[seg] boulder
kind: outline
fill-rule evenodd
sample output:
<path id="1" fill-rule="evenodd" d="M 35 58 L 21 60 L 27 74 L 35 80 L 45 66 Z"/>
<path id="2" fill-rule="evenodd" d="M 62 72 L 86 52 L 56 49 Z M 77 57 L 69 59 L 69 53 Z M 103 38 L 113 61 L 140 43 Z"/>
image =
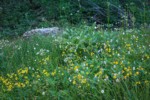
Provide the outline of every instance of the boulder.
<path id="1" fill-rule="evenodd" d="M 23 36 L 23 37 L 27 38 L 33 36 L 33 35 L 37 35 L 48 36 L 49 35 L 54 36 L 58 34 L 61 34 L 62 32 L 62 30 L 60 28 L 56 27 L 51 27 L 49 28 L 43 28 L 33 29 L 24 33 Z"/>

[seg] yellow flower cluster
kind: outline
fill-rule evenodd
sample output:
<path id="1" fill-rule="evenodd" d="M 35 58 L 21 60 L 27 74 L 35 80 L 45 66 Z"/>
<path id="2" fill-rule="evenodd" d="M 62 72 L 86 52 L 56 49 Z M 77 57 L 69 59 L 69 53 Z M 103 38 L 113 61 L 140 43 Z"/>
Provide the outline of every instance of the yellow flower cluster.
<path id="1" fill-rule="evenodd" d="M 56 70 L 55 70 L 50 74 L 53 76 L 57 75 L 56 74 Z"/>
<path id="2" fill-rule="evenodd" d="M 44 69 L 43 71 L 42 71 L 44 75 L 48 77 L 50 75 L 48 71 Z"/>
<path id="3" fill-rule="evenodd" d="M 77 83 L 80 84 L 78 83 L 85 84 L 87 83 L 87 79 L 82 75 L 79 73 L 78 75 L 74 76 L 73 75 L 73 79 L 72 84 L 76 85 Z"/>
<path id="4" fill-rule="evenodd" d="M 27 67 L 23 69 L 23 68 L 18 69 L 16 75 L 15 73 L 7 74 L 7 77 L 4 77 L 0 76 L 0 80 L 7 89 L 8 91 L 12 91 L 11 90 L 16 87 L 18 88 L 22 88 L 29 84 L 29 81 L 27 76 L 26 76 L 28 73 L 28 68 Z M 21 77 L 21 81 L 20 79 Z"/>
<path id="5" fill-rule="evenodd" d="M 40 64 L 45 65 L 47 65 L 50 60 L 50 56 L 48 56 L 44 58 L 40 61 L 39 60 Z"/>
<path id="6" fill-rule="evenodd" d="M 23 69 L 21 68 L 18 70 L 17 71 L 18 75 L 21 75 L 29 73 L 28 72 L 28 68 L 27 67 Z"/>
<path id="7" fill-rule="evenodd" d="M 102 76 L 103 72 L 103 69 L 99 69 L 101 70 L 95 74 L 95 77 L 99 77 Z"/>
<path id="8" fill-rule="evenodd" d="M 80 66 L 75 66 L 74 69 L 74 71 L 78 71 L 79 67 Z"/>
<path id="9" fill-rule="evenodd" d="M 118 65 L 118 61 L 115 61 L 112 63 Z"/>

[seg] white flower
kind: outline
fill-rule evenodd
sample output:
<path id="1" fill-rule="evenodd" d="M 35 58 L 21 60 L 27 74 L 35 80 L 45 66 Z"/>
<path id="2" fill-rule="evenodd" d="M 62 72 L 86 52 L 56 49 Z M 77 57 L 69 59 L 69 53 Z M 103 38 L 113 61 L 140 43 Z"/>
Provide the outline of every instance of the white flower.
<path id="1" fill-rule="evenodd" d="M 83 62 L 83 66 L 86 66 L 85 62 L 84 64 Z"/>
<path id="2" fill-rule="evenodd" d="M 94 28 L 97 29 L 96 25 Z"/>
<path id="3" fill-rule="evenodd" d="M 72 81 L 70 77 L 69 78 L 70 83 Z"/>
<path id="4" fill-rule="evenodd" d="M 39 44 L 35 44 L 38 46 L 39 46 Z"/>
<path id="5" fill-rule="evenodd" d="M 104 61 L 104 64 L 106 64 L 106 61 Z"/>
<path id="6" fill-rule="evenodd" d="M 133 67 L 133 70 L 135 70 L 135 67 Z"/>
<path id="7" fill-rule="evenodd" d="M 46 52 L 49 52 L 49 50 L 46 50 Z"/>
<path id="8" fill-rule="evenodd" d="M 74 71 L 78 72 L 80 70 L 77 69 Z"/>
<path id="9" fill-rule="evenodd" d="M 102 52 L 100 51 L 102 50 L 98 50 L 98 53 Z"/>
<path id="10" fill-rule="evenodd" d="M 112 38 L 110 41 L 111 42 L 113 42 Z"/>
<path id="11" fill-rule="evenodd" d="M 107 81 L 108 79 L 109 78 L 105 78 L 104 81 Z"/>
<path id="12" fill-rule="evenodd" d="M 45 92 L 42 92 L 42 95 L 45 95 Z"/>
<path id="13" fill-rule="evenodd" d="M 115 68 L 116 68 L 116 65 L 112 66 Z"/>
<path id="14" fill-rule="evenodd" d="M 104 90 L 101 90 L 102 95 L 104 92 Z"/>
<path id="15" fill-rule="evenodd" d="M 118 78 L 117 77 L 116 82 L 120 82 Z"/>
<path id="16" fill-rule="evenodd" d="M 35 70 L 33 67 L 32 70 Z"/>
<path id="17" fill-rule="evenodd" d="M 130 51 L 128 51 L 128 54 L 130 54 Z"/>

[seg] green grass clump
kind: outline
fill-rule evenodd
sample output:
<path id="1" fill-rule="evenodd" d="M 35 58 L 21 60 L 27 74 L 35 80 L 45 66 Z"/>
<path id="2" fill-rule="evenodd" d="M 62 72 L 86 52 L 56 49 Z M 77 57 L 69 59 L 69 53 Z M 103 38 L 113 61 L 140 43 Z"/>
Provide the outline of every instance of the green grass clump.
<path id="1" fill-rule="evenodd" d="M 135 29 L 125 31 L 120 29 L 112 31 L 100 30 L 95 30 L 95 26 L 89 26 L 84 25 L 77 27 L 69 27 L 65 29 L 62 36 L 54 37 L 44 37 L 36 36 L 26 40 L 22 39 L 14 40 L 0 40 L 0 99 L 54 99 L 74 100 L 78 99 L 82 99 L 117 100 L 122 100 L 120 99 L 131 100 L 148 100 L 149 96 L 150 84 L 149 86 L 150 80 L 149 75 L 150 70 L 149 66 L 150 58 L 150 44 L 149 35 L 143 31 Z"/>

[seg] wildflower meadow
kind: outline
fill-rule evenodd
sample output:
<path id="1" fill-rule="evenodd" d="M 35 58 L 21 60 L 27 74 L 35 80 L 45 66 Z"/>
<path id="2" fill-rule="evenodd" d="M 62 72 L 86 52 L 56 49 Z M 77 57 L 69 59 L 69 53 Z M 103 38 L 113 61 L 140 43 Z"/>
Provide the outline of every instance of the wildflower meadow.
<path id="1" fill-rule="evenodd" d="M 12 39 L 1 39 L 0 42 L 0 100 L 81 100 L 145 100 L 149 100 L 150 96 L 150 35 L 146 29 L 129 29 L 125 30 L 121 28 L 117 28 L 113 30 L 101 29 L 97 30 L 97 26 L 95 25 L 90 26 L 86 25 L 80 25 L 73 27 L 65 27 L 62 35 L 54 37 L 50 36 L 47 37 L 43 36 L 34 36 L 28 39 L 20 38 Z"/>

